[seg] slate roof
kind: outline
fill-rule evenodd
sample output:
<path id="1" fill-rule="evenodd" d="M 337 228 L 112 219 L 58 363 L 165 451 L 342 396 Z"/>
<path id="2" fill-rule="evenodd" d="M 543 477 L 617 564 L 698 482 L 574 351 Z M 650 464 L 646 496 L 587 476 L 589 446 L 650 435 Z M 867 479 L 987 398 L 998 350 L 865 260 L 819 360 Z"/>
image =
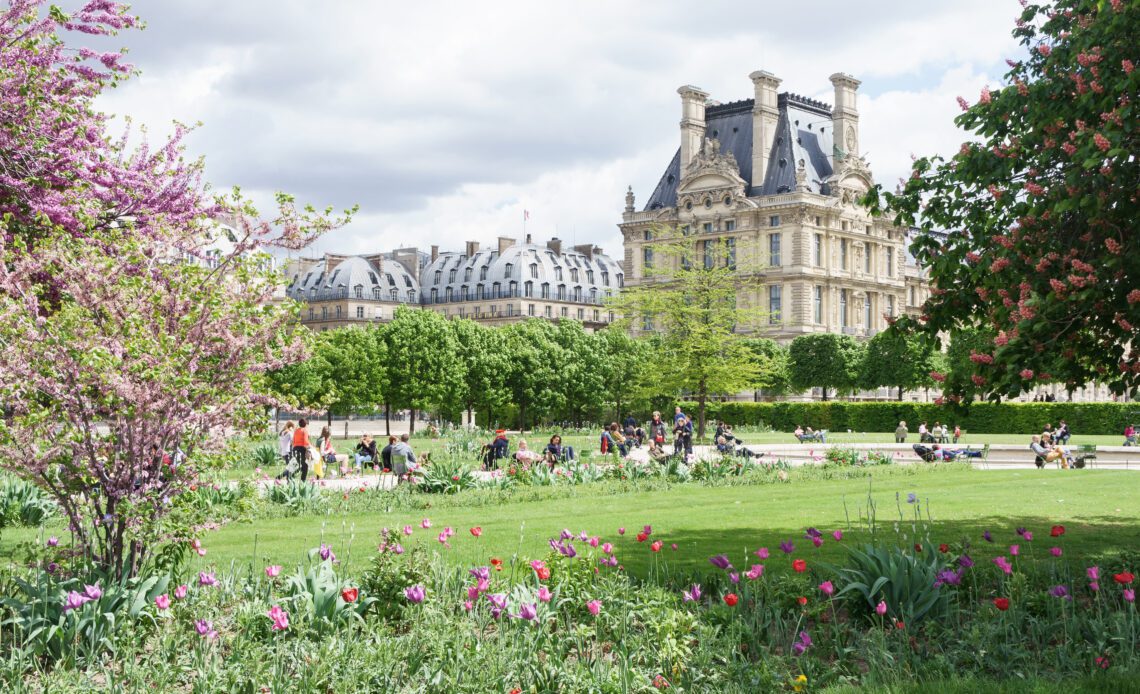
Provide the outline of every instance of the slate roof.
<path id="1" fill-rule="evenodd" d="M 706 107 L 706 137 L 719 140 L 722 152 L 731 152 L 739 165 L 741 177 L 746 181 L 745 194 L 751 197 L 789 192 L 795 189 L 795 173 L 798 162 L 804 160 L 809 190 L 825 194 L 829 192 L 822 182 L 833 173 L 832 160 L 834 148 L 832 134 L 831 107 L 827 104 L 790 93 L 781 93 L 778 97 L 778 119 L 776 135 L 763 184 L 758 189 L 751 185 L 752 169 L 752 112 L 754 101 L 750 99 Z M 680 153 L 678 149 L 648 200 L 644 209 L 649 210 L 675 206 L 680 175 Z"/>

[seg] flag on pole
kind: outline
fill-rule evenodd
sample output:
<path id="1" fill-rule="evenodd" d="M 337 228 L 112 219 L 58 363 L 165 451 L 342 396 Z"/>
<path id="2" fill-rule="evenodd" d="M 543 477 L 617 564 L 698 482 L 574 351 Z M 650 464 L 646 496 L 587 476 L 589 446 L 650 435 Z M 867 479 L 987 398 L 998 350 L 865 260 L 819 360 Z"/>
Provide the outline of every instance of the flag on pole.
<path id="1" fill-rule="evenodd" d="M 524 221 L 528 221 L 529 219 L 529 211 L 524 209 Z"/>

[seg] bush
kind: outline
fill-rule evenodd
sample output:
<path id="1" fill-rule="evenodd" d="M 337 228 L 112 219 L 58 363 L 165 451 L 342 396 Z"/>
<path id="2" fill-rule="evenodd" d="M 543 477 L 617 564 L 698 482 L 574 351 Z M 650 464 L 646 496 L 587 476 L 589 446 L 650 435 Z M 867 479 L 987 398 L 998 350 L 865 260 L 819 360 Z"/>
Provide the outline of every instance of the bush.
<path id="1" fill-rule="evenodd" d="M 477 487 L 477 479 L 467 466 L 454 458 L 450 458 L 419 467 L 414 473 L 417 484 L 416 488 L 422 492 L 438 494 L 455 494 L 461 491 Z"/>
<path id="2" fill-rule="evenodd" d="M 778 431 L 793 431 L 797 425 L 833 431 L 893 432 L 899 421 L 906 421 L 913 432 L 920 421 L 955 424 L 972 433 L 1026 433 L 1040 431 L 1043 425 L 1065 419 L 1075 434 L 1102 435 L 1120 434 L 1128 423 L 1136 423 L 1133 412 L 1140 414 L 1140 403 L 974 403 L 966 407 L 925 403 L 885 402 L 716 402 L 708 404 L 708 416 L 726 421 L 737 426 L 766 426 Z M 685 410 L 695 409 L 695 403 L 683 403 Z"/>
<path id="3" fill-rule="evenodd" d="M 28 482 L 17 479 L 6 479 L 0 485 L 0 528 L 14 526 L 36 527 L 42 524 L 56 514 L 58 506 L 40 488 Z"/>
<path id="4" fill-rule="evenodd" d="M 326 504 L 326 500 L 317 486 L 294 478 L 284 483 L 271 485 L 267 489 L 267 498 L 270 502 L 286 506 L 291 514 L 299 514 L 304 512 L 321 510 Z"/>

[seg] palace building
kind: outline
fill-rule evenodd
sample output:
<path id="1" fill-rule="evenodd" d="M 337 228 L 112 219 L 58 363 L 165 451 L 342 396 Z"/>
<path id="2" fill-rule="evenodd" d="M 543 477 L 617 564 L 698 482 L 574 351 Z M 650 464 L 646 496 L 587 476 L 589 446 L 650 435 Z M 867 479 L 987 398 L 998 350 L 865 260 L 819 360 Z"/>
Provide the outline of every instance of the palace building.
<path id="1" fill-rule="evenodd" d="M 611 323 L 615 316 L 603 303 L 621 289 L 626 279 L 621 265 L 593 245 L 580 245 L 564 250 L 560 239 L 552 238 L 544 245 L 534 244 L 528 236 L 523 244 L 509 237 L 499 237 L 495 247 L 483 249 L 477 241 L 468 242 L 463 252 L 441 252 L 433 245 L 429 254 L 412 248 L 361 256 L 327 254 L 320 258 L 300 258 L 287 266 L 287 296 L 304 303 L 300 322 L 317 330 L 391 319 L 396 308 L 404 304 L 435 311 L 447 317 L 470 318 L 495 326 L 532 317 L 579 320 L 589 331 Z"/>
<path id="2" fill-rule="evenodd" d="M 632 287 L 644 281 L 653 261 L 654 236 L 663 232 L 695 236 L 699 249 L 714 244 L 750 249 L 758 263 L 750 266 L 759 275 L 737 300 L 766 312 L 762 325 L 741 326 L 786 344 L 800 334 L 832 331 L 866 339 L 886 327 L 888 317 L 916 311 L 928 294 L 928 284 L 907 253 L 908 230 L 870 216 L 857 200 L 874 184 L 871 170 L 860 152 L 860 126 L 856 95 L 860 81 L 841 73 L 833 74 L 834 106 L 779 90 L 780 80 L 766 71 L 752 72 L 753 98 L 721 104 L 695 86 L 681 86 L 680 146 L 643 208 L 636 209 L 633 191 L 629 189 L 621 225 L 627 281 Z M 703 262 L 725 262 L 706 251 Z"/>

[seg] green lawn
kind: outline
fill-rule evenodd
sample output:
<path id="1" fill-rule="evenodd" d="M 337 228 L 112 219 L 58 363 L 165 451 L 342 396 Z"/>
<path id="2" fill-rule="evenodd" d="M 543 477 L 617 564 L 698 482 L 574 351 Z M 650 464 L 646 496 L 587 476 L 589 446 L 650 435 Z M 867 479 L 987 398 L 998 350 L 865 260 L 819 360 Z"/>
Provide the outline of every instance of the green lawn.
<path id="1" fill-rule="evenodd" d="M 790 483 L 724 487 L 684 484 L 661 491 L 600 495 L 589 486 L 573 488 L 571 497 L 468 508 L 454 506 L 421 512 L 353 513 L 273 519 L 231 524 L 202 538 L 209 552 L 202 565 L 225 566 L 231 562 L 293 565 L 303 560 L 307 550 L 327 541 L 352 570 L 360 569 L 360 559 L 374 553 L 381 527 L 415 526 L 412 537 L 399 537 L 407 548 L 422 544 L 461 564 L 485 563 L 491 557 L 541 558 L 550 551 L 546 541 L 564 528 L 596 534 L 618 546 L 618 557 L 630 571 L 702 572 L 709 568 L 708 557 L 724 551 L 737 566 L 747 566 L 745 553 L 766 545 L 772 552 L 771 569 L 782 570 L 788 562 L 776 548 L 786 538 L 796 542 L 796 555 L 834 562 L 842 558 L 841 546 L 830 538 L 831 530 L 843 529 L 845 544 L 867 537 L 858 518 L 866 513 L 869 481 L 876 501 L 879 532 L 893 536 L 900 506 L 905 519 L 898 531 L 913 539 L 910 520 L 915 508 L 905 503 L 906 494 L 915 492 L 932 518 L 931 538 L 934 543 L 970 541 L 975 558 L 986 560 L 1016 540 L 1013 528 L 1025 525 L 1037 534 L 1033 543 L 1022 542 L 1023 551 L 1044 555 L 1052 544 L 1048 529 L 1059 522 L 1068 528 L 1063 540 L 1066 561 L 1083 562 L 1126 548 L 1140 548 L 1140 475 L 1129 471 L 977 471 L 966 469 L 883 468 L 870 479 L 810 480 L 794 476 Z M 633 539 L 643 525 L 653 525 L 653 536 L 666 544 L 657 556 Z M 819 528 L 828 540 L 822 549 L 813 549 L 803 534 L 808 525 Z M 435 538 L 446 525 L 457 530 L 447 550 Z M 0 553 L 7 554 L 18 534 L 8 531 Z M 991 529 L 997 543 L 988 546 L 980 536 Z M 475 540 L 467 529 L 482 526 L 483 536 Z M 418 527 L 423 517 L 431 518 L 431 530 Z M 624 537 L 618 535 L 619 526 L 628 529 Z M 896 493 L 904 500 L 897 506 Z"/>

